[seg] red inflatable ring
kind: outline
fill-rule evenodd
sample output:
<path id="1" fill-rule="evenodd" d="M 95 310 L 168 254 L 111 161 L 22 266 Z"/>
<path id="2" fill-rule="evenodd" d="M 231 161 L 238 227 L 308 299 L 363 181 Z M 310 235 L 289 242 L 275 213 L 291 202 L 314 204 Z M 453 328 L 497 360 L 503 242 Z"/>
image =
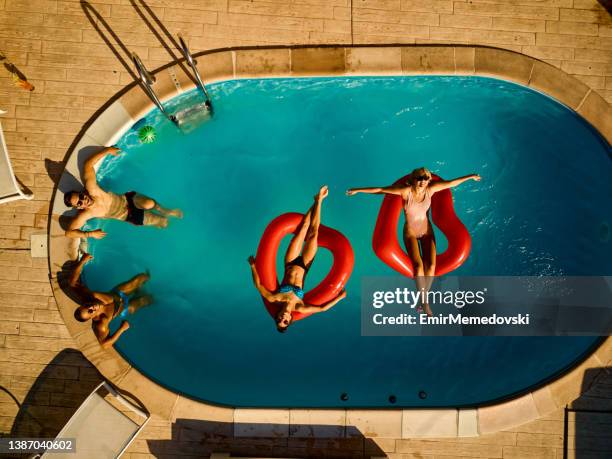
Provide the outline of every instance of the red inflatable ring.
<path id="1" fill-rule="evenodd" d="M 471 247 L 471 238 L 465 226 L 456 215 L 454 211 L 452 195 L 449 188 L 435 193 L 432 197 L 431 210 L 433 223 L 444 233 L 448 242 L 448 247 L 446 251 L 437 255 L 435 275 L 440 276 L 455 270 L 468 258 Z M 403 205 L 402 197 L 395 195 L 386 195 L 380 208 L 373 237 L 373 249 L 377 256 L 386 264 L 401 274 L 410 277 L 414 277 L 414 270 L 411 261 L 405 251 L 400 246 L 397 235 L 397 229 Z M 398 180 L 395 184 L 406 183 L 408 175 Z M 432 174 L 432 181 L 442 180 L 439 176 Z"/>
<path id="2" fill-rule="evenodd" d="M 352 248 L 347 238 L 339 232 L 320 224 L 318 236 L 318 245 L 331 251 L 333 256 L 333 264 L 329 273 L 316 287 L 305 293 L 304 302 L 308 304 L 317 306 L 322 305 L 335 298 L 342 290 L 348 281 L 354 265 L 354 256 Z M 281 240 L 287 235 L 295 232 L 304 215 L 297 213 L 286 213 L 277 217 L 266 227 L 259 244 L 256 256 L 256 268 L 263 286 L 270 291 L 276 291 L 279 285 L 276 273 L 276 257 Z M 264 300 L 267 309 L 271 316 L 276 317 L 279 307 Z M 301 319 L 310 315 L 297 312 L 293 314 L 293 321 Z"/>

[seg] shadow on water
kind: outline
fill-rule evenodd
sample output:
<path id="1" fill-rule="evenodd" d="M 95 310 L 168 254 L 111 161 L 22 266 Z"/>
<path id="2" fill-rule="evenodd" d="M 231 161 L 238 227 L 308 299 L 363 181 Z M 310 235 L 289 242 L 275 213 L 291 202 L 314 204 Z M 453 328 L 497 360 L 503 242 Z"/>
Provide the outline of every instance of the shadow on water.
<path id="1" fill-rule="evenodd" d="M 386 457 L 384 451 L 373 441 L 367 438 L 354 427 L 331 425 L 289 425 L 263 423 L 259 424 L 218 422 L 178 418 L 172 426 L 172 438 L 165 440 L 147 440 L 148 450 L 156 457 L 175 457 L 183 455 L 205 456 L 214 453 L 229 453 L 233 456 L 300 458 L 353 458 Z"/>
<path id="2" fill-rule="evenodd" d="M 582 395 L 565 408 L 564 415 L 563 450 L 563 458 L 590 459 L 607 459 L 612 457 L 612 367 L 593 368 L 585 371 L 581 387 Z"/>

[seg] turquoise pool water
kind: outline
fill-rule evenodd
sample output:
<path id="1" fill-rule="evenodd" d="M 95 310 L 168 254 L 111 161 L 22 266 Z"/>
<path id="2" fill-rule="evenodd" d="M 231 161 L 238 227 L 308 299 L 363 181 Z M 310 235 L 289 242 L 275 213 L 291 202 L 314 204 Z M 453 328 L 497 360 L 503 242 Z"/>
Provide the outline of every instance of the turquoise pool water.
<path id="1" fill-rule="evenodd" d="M 139 370 L 168 388 L 198 399 L 236 406 L 348 407 L 389 407 L 389 395 L 396 395 L 396 406 L 464 406 L 489 402 L 524 390 L 567 368 L 594 346 L 595 337 L 552 338 L 468 337 L 460 338 L 360 337 L 360 277 L 395 274 L 375 257 L 370 241 L 381 196 L 346 197 L 343 191 L 352 186 L 386 185 L 421 165 L 446 178 L 479 172 L 483 181 L 466 183 L 454 191 L 456 211 L 474 238 L 470 258 L 455 274 L 494 275 L 611 275 L 612 248 L 609 237 L 612 165 L 609 145 L 573 112 L 549 98 L 523 87 L 493 79 L 470 77 L 391 77 L 381 78 L 292 79 L 229 81 L 209 87 L 215 106 L 215 117 L 189 135 L 181 135 L 155 111 L 147 117 L 157 128 L 158 142 L 141 146 L 132 130 L 118 143 L 126 153 L 103 164 L 98 176 L 104 188 L 117 192 L 136 190 L 154 197 L 165 206 L 183 208 L 186 217 L 164 230 L 140 228 L 116 221 L 95 222 L 110 234 L 104 239 L 89 241 L 95 259 L 84 272 L 91 288 L 106 290 L 139 272 L 150 269 L 151 279 L 145 290 L 156 298 L 154 305 L 130 318 L 131 327 L 115 346 Z M 356 256 L 355 268 L 347 288 L 349 297 L 332 310 L 295 323 L 286 334 L 278 334 L 251 281 L 247 257 L 255 252 L 265 225 L 280 213 L 306 210 L 321 184 L 329 184 L 330 194 L 323 207 L 323 223 L 343 232 L 351 240 Z M 305 285 L 314 286 L 331 267 L 331 255 L 321 250 Z M 439 250 L 445 250 L 444 237 L 438 232 Z"/>

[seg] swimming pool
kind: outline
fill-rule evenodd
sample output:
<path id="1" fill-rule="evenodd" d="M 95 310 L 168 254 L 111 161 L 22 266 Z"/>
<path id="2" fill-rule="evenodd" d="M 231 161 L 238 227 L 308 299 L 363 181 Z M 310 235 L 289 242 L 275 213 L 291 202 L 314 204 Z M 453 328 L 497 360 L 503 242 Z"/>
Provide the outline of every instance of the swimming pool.
<path id="1" fill-rule="evenodd" d="M 371 251 L 371 235 L 381 198 L 345 198 L 346 187 L 390 183 L 416 166 L 425 165 L 446 178 L 477 171 L 484 180 L 455 190 L 455 208 L 473 236 L 472 255 L 457 274 L 504 275 L 609 274 L 611 252 L 607 234 L 610 166 L 610 147 L 580 118 L 547 97 L 514 84 L 478 77 L 397 77 L 231 81 L 209 86 L 217 110 L 213 119 L 188 136 L 181 136 L 155 112 L 149 115 L 158 132 L 158 142 L 141 146 L 131 131 L 119 143 L 127 154 L 102 166 L 99 177 L 103 186 L 118 193 L 134 189 L 152 196 L 165 205 L 182 207 L 186 217 L 162 231 L 112 222 L 100 223 L 110 236 L 89 243 L 96 260 L 84 272 L 90 287 L 104 290 L 147 268 L 153 277 L 146 290 L 155 297 L 155 305 L 131 318 L 131 328 L 115 346 L 135 367 L 168 388 L 195 398 L 232 406 L 351 407 L 386 407 L 394 394 L 397 406 L 464 406 L 485 403 L 520 392 L 566 368 L 590 350 L 596 338 L 389 338 L 360 336 L 359 279 L 364 276 L 393 274 Z M 356 254 L 355 270 L 348 285 L 349 297 L 330 312 L 296 323 L 286 335 L 278 335 L 251 282 L 246 257 L 255 252 L 263 228 L 279 213 L 306 210 L 317 187 L 326 182 L 331 189 L 323 211 L 323 223 L 341 230 L 350 239 Z M 331 264 L 331 256 L 321 251 L 309 277 L 309 286 L 321 279 Z M 439 233 L 440 251 L 445 248 Z"/>

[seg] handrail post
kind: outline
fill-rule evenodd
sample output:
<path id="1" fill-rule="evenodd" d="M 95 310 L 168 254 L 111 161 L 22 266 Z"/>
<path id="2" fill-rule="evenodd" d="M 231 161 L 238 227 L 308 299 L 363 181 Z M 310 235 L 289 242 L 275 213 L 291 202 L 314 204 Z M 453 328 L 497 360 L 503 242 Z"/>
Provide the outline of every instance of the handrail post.
<path id="1" fill-rule="evenodd" d="M 156 80 L 154 76 L 148 71 L 137 54 L 133 51 L 132 55 L 132 59 L 137 70 L 143 87 L 146 93 L 161 112 L 171 121 L 178 126 L 179 124 L 175 116 L 169 114 L 165 109 L 157 96 L 151 86 Z"/>
<path id="2" fill-rule="evenodd" d="M 178 36 L 180 46 L 180 50 L 183 55 L 185 59 L 189 64 L 192 70 L 198 86 L 204 94 L 207 100 L 207 106 L 211 109 L 211 100 L 206 88 L 197 69 L 196 64 L 183 37 L 179 33 Z"/>

